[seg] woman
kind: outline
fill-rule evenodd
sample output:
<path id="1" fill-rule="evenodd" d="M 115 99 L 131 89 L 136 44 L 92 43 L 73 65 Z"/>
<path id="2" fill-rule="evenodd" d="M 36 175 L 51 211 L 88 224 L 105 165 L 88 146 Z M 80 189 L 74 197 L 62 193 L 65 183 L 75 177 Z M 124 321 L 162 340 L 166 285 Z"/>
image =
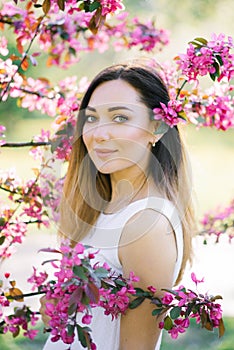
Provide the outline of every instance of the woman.
<path id="1" fill-rule="evenodd" d="M 160 102 L 167 104 L 169 100 L 168 92 L 160 77 L 152 68 L 137 63 L 111 66 L 105 69 L 94 78 L 83 98 L 80 108 L 76 132 L 64 189 L 64 195 L 61 206 L 61 218 L 60 233 L 75 242 L 80 241 L 100 249 L 98 261 L 105 261 L 118 273 L 128 276 L 131 270 L 141 279 L 137 286 L 145 289 L 151 285 L 157 288 L 158 297 L 162 295 L 161 288 L 172 288 L 180 279 L 191 254 L 191 235 L 193 224 L 193 219 L 190 194 L 191 190 L 182 140 L 177 127 L 170 128 L 164 133 L 157 133 L 162 122 L 154 120 L 153 109 L 161 107 Z M 131 310 L 113 322 L 98 308 L 94 310 L 93 321 L 91 325 L 93 339 L 99 350 L 127 350 L 132 349 L 143 350 L 160 349 L 161 332 L 158 326 L 160 318 L 151 317 L 152 308 L 156 308 L 145 300 L 138 308 Z M 66 349 L 66 345 L 58 342 L 54 344 L 48 339 L 44 349 Z M 45 300 L 43 297 L 41 310 L 44 322 L 48 324 L 48 318 L 45 314 Z M 83 349 L 77 341 L 71 349 Z"/>

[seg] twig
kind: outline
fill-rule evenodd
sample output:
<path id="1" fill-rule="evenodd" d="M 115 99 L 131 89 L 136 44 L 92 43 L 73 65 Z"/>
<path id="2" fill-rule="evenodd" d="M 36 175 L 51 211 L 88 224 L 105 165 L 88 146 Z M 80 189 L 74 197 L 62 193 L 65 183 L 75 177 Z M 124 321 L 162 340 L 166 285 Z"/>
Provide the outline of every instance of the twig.
<path id="1" fill-rule="evenodd" d="M 188 80 L 184 80 L 184 81 L 178 91 L 176 96 L 176 100 L 177 100 L 184 86 L 186 85 L 187 81 Z"/>
<path id="2" fill-rule="evenodd" d="M 1 147 L 10 147 L 14 148 L 21 147 L 27 147 L 36 146 L 34 147 L 40 146 L 44 146 L 51 145 L 51 142 L 49 141 L 42 141 L 36 142 L 33 141 L 29 142 L 22 142 L 16 143 L 12 142 L 8 142 L 0 146 Z"/>

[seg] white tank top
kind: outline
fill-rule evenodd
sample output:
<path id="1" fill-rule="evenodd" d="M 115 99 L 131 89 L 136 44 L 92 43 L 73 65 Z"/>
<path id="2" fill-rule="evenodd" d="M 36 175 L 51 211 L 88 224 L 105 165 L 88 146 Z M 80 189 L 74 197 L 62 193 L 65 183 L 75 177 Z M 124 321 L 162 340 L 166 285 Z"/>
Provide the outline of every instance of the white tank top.
<path id="1" fill-rule="evenodd" d="M 107 214 L 101 213 L 94 227 L 82 241 L 84 243 L 100 250 L 94 261 L 101 264 L 107 262 L 109 266 L 119 274 L 122 274 L 122 268 L 118 256 L 118 248 L 121 235 L 124 227 L 131 217 L 137 213 L 145 209 L 152 209 L 160 213 L 166 217 L 170 223 L 174 231 L 177 247 L 177 259 L 174 271 L 174 284 L 178 276 L 181 267 L 183 255 L 183 233 L 180 219 L 177 210 L 171 202 L 165 199 L 157 197 L 149 197 L 130 203 L 128 206 L 113 214 Z M 89 326 L 92 330 L 91 334 L 94 341 L 97 346 L 97 350 L 119 350 L 120 318 L 112 320 L 111 316 L 104 315 L 104 310 L 98 307 L 92 310 L 93 317 L 92 322 Z M 68 346 L 61 341 L 54 343 L 51 342 L 49 337 L 43 349 L 44 350 L 65 350 Z M 70 348 L 73 350 L 84 349 L 76 339 Z M 159 350 L 161 342 L 161 335 L 156 345 L 155 350 Z"/>

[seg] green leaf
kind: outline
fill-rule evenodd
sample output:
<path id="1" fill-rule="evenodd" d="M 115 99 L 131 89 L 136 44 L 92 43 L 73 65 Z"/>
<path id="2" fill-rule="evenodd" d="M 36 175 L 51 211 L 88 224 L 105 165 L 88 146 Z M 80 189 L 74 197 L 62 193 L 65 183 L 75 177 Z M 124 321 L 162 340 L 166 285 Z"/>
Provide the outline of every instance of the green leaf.
<path id="1" fill-rule="evenodd" d="M 88 278 L 85 273 L 84 268 L 81 266 L 75 265 L 73 268 L 73 273 L 82 280 L 83 280 L 87 281 L 88 279 Z"/>
<path id="2" fill-rule="evenodd" d="M 142 296 L 144 294 L 144 290 L 140 288 L 135 288 L 135 291 L 134 296 Z"/>
<path id="3" fill-rule="evenodd" d="M 157 308 L 159 309 L 154 309 L 152 312 L 152 316 L 155 316 L 161 314 L 163 310 L 163 308 Z"/>
<path id="4" fill-rule="evenodd" d="M 94 2 L 90 4 L 89 7 L 89 12 L 93 12 L 94 11 L 102 5 L 98 2 Z"/>
<path id="5" fill-rule="evenodd" d="M 165 320 L 164 318 L 164 329 L 169 330 L 173 327 L 173 323 L 171 318 L 169 316 L 166 316 Z"/>
<path id="6" fill-rule="evenodd" d="M 178 306 L 176 306 L 172 308 L 170 312 L 170 316 L 172 319 L 176 319 L 180 316 L 181 310 L 182 309 Z"/>
<path id="7" fill-rule="evenodd" d="M 0 217 L 0 226 L 3 226 L 4 225 L 6 221 L 4 217 Z"/>
<path id="8" fill-rule="evenodd" d="M 193 44 L 195 46 L 199 49 L 204 45 L 198 43 L 194 41 L 189 41 L 189 44 Z"/>
<path id="9" fill-rule="evenodd" d="M 98 278 L 106 278 L 108 275 L 108 271 L 106 269 L 102 268 L 97 268 L 94 273 Z"/>
<path id="10" fill-rule="evenodd" d="M 68 40 L 70 36 L 69 35 L 67 32 L 63 31 L 60 35 L 61 38 L 65 40 Z"/>
<path id="11" fill-rule="evenodd" d="M 187 120 L 187 116 L 185 112 L 183 111 L 182 111 L 178 113 L 178 116 L 182 119 Z"/>
<path id="12" fill-rule="evenodd" d="M 124 282 L 121 280 L 118 279 L 116 280 L 115 281 L 116 284 L 124 287 L 126 285 L 125 282 Z"/>
<path id="13" fill-rule="evenodd" d="M 130 309 L 134 309 L 140 305 L 141 305 L 145 298 L 143 297 L 139 297 L 133 300 L 133 301 L 129 303 L 129 307 Z"/>
<path id="14" fill-rule="evenodd" d="M 83 293 L 81 301 L 81 303 L 85 305 L 89 305 L 90 303 L 90 301 L 88 297 L 85 293 Z"/>
<path id="15" fill-rule="evenodd" d="M 185 313 L 185 317 L 188 318 L 190 314 L 191 313 L 194 306 L 194 303 L 188 303 L 188 305 Z"/>
<path id="16" fill-rule="evenodd" d="M 67 327 L 68 336 L 72 336 L 74 333 L 75 326 L 70 324 L 68 324 Z"/>
<path id="17" fill-rule="evenodd" d="M 85 5 L 83 1 L 79 6 L 78 8 L 81 10 L 84 10 L 85 9 Z"/>
<path id="18" fill-rule="evenodd" d="M 196 41 L 203 44 L 203 45 L 207 45 L 208 41 L 205 39 L 201 37 L 198 37 L 193 40 Z"/>
<path id="19" fill-rule="evenodd" d="M 76 327 L 78 335 L 78 336 L 80 342 L 83 347 L 87 347 L 87 343 L 86 339 L 85 332 L 81 326 L 77 325 Z"/>
<path id="20" fill-rule="evenodd" d="M 213 81 L 215 81 L 216 78 L 220 76 L 220 67 L 218 63 L 216 62 L 214 62 L 213 65 L 215 69 L 215 72 L 214 73 L 210 73 L 210 76 Z"/>
<path id="21" fill-rule="evenodd" d="M 1 246 L 4 242 L 6 237 L 5 236 L 1 236 L 0 239 L 0 244 Z"/>
<path id="22" fill-rule="evenodd" d="M 220 65 L 221 67 L 223 65 L 223 61 L 221 56 L 219 55 L 215 56 L 215 57 Z"/>
<path id="23" fill-rule="evenodd" d="M 74 314 L 77 308 L 77 304 L 73 303 L 75 304 L 71 304 L 68 308 L 68 315 L 70 315 L 70 316 Z"/>
<path id="24" fill-rule="evenodd" d="M 76 56 L 76 51 L 73 47 L 69 47 L 69 52 L 71 55 Z"/>

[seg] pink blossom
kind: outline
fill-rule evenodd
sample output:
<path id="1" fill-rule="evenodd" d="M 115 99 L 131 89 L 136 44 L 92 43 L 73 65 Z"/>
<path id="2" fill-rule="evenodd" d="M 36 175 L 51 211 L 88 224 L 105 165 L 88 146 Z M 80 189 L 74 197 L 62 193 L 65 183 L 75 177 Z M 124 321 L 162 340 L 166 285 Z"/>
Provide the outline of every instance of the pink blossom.
<path id="1" fill-rule="evenodd" d="M 82 323 L 86 324 L 90 324 L 92 319 L 92 315 L 86 314 L 82 317 Z"/>
<path id="2" fill-rule="evenodd" d="M 168 105 L 163 104 L 165 103 L 160 102 L 161 108 L 154 108 L 153 110 L 154 114 L 154 118 L 155 120 L 159 120 L 164 122 L 171 127 L 172 127 L 178 124 L 179 122 L 184 121 L 184 116 L 180 116 L 182 115 L 180 114 L 183 110 L 182 104 L 180 101 L 176 100 L 172 100 L 168 102 Z"/>
<path id="3" fill-rule="evenodd" d="M 200 283 L 204 282 L 204 276 L 201 280 L 197 279 L 197 278 L 194 272 L 191 273 L 191 278 L 196 285 L 196 287 L 198 283 Z"/>
<path id="4" fill-rule="evenodd" d="M 32 330 L 28 330 L 22 334 L 24 335 L 24 336 L 32 340 L 35 338 L 39 331 L 40 330 L 36 330 L 30 329 Z"/>
<path id="5" fill-rule="evenodd" d="M 48 276 L 49 275 L 45 272 L 39 272 L 38 276 L 37 273 L 37 271 L 35 267 L 33 267 L 33 275 L 27 280 L 28 282 L 33 284 L 32 290 L 34 290 L 42 285 L 43 285 L 46 280 Z"/>
<path id="6" fill-rule="evenodd" d="M 150 292 L 154 294 L 156 292 L 156 288 L 152 286 L 148 286 L 147 288 Z"/>
<path id="7" fill-rule="evenodd" d="M 123 7 L 122 0 L 100 0 L 100 3 L 102 7 L 102 15 L 104 16 L 108 14 L 109 13 L 117 11 L 115 10 L 119 10 L 123 9 Z"/>
<path id="8" fill-rule="evenodd" d="M 139 282 L 140 278 L 139 280 L 139 277 L 134 274 L 134 272 L 130 271 L 129 276 L 130 283 L 131 282 Z"/>
<path id="9" fill-rule="evenodd" d="M 166 292 L 163 297 L 162 299 L 162 303 L 168 305 L 172 302 L 174 298 L 173 298 L 172 294 Z"/>
<path id="10" fill-rule="evenodd" d="M 229 36 L 227 42 L 225 39 L 225 35 L 221 34 L 217 35 L 213 34 L 210 42 L 204 39 L 198 44 L 190 43 L 186 54 L 180 54 L 176 62 L 181 70 L 182 70 L 182 74 L 186 75 L 189 81 L 196 80 L 198 75 L 215 74 L 218 78 L 219 81 L 225 77 L 231 80 L 234 74 L 233 64 L 234 60 L 234 55 L 229 52 L 233 47 L 233 41 Z M 221 71 L 217 70 L 217 63 L 220 70 Z"/>

